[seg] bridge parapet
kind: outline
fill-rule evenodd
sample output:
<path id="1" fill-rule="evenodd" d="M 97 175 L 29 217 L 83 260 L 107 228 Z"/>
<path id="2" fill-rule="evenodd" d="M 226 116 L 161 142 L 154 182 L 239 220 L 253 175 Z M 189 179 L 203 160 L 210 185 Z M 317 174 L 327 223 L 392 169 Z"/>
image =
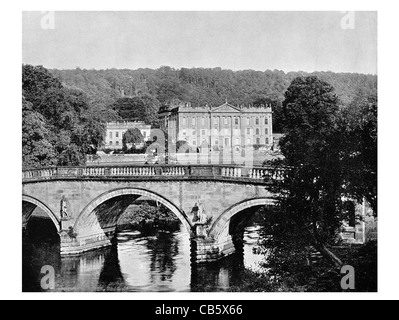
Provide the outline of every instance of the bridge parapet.
<path id="1" fill-rule="evenodd" d="M 133 165 L 129 166 L 125 165 L 121 166 L 117 165 L 104 165 L 106 166 L 58 167 L 54 167 L 28 170 L 24 170 L 22 180 L 26 182 L 57 179 L 79 179 L 102 178 L 148 178 L 160 180 L 167 180 L 172 178 L 179 179 L 187 179 L 192 178 L 210 180 L 215 179 L 226 180 L 224 179 L 247 182 L 262 183 L 266 181 L 280 180 L 283 179 L 284 170 L 271 167 L 247 167 L 214 165 L 147 165 L 141 166 Z"/>

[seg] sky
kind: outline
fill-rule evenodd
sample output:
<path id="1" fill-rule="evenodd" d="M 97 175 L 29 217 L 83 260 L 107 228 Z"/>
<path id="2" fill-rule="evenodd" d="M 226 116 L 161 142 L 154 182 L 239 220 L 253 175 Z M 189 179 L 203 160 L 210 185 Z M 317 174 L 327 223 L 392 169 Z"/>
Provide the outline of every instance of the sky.
<path id="1" fill-rule="evenodd" d="M 224 69 L 240 70 L 251 69 L 263 71 L 276 69 L 286 71 L 326 71 L 377 74 L 377 12 L 273 12 L 259 11 L 223 12 L 219 11 L 209 12 L 89 12 L 62 12 L 58 11 L 53 14 L 46 12 L 23 12 L 23 63 L 59 69 L 104 69 L 115 68 L 120 69 L 157 68 L 161 66 L 182 67 L 200 67 L 207 68 L 220 67 Z"/>

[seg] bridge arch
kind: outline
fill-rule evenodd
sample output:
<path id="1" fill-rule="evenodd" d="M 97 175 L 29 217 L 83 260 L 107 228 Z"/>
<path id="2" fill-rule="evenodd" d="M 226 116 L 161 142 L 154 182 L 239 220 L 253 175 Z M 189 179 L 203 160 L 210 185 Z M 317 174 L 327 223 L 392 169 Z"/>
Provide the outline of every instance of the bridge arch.
<path id="1" fill-rule="evenodd" d="M 39 200 L 30 196 L 26 195 L 22 195 L 22 204 L 23 208 L 22 212 L 23 216 L 23 220 L 24 226 L 28 222 L 32 215 L 36 207 L 38 207 L 44 211 L 52 221 L 54 224 L 57 230 L 59 233 L 61 229 L 60 222 L 57 216 L 43 203 Z"/>
<path id="2" fill-rule="evenodd" d="M 74 225 L 74 229 L 78 234 L 85 227 L 85 223 L 90 220 L 90 219 L 95 213 L 96 208 L 97 208 L 108 201 L 119 197 L 124 198 L 122 197 L 143 196 L 149 198 L 162 204 L 170 210 L 176 215 L 186 228 L 190 235 L 192 234 L 192 225 L 189 220 L 185 213 L 172 202 L 164 197 L 154 192 L 145 189 L 137 188 L 124 187 L 108 191 L 100 195 L 89 203 L 82 211 L 76 220 Z"/>
<path id="3" fill-rule="evenodd" d="M 223 232 L 229 224 L 232 218 L 239 213 L 247 209 L 258 207 L 276 205 L 276 200 L 272 198 L 254 198 L 252 199 L 245 200 L 234 205 L 229 208 L 223 212 L 215 222 L 210 230 L 209 234 L 213 239 L 218 240 Z"/>

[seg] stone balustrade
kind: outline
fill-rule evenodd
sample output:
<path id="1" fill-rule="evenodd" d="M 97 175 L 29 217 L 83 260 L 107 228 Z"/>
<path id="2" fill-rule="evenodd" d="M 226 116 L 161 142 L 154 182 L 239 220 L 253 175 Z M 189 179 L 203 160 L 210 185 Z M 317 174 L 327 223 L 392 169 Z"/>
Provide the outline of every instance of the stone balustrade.
<path id="1" fill-rule="evenodd" d="M 147 177 L 160 180 L 168 178 L 176 178 L 191 177 L 199 179 L 222 179 L 235 180 L 263 182 L 277 180 L 281 180 L 283 177 L 284 170 L 270 167 L 248 167 L 213 165 L 145 165 L 141 166 L 131 165 L 128 166 L 106 165 L 104 166 L 61 167 L 56 167 L 27 170 L 23 170 L 23 181 L 56 179 L 93 178 L 113 178 L 130 177 L 134 178 Z"/>
<path id="2" fill-rule="evenodd" d="M 186 171 L 185 167 L 178 166 L 174 166 L 172 167 L 163 167 L 163 170 L 161 170 L 162 175 L 171 176 L 182 176 L 186 175 Z"/>
<path id="3" fill-rule="evenodd" d="M 221 170 L 221 175 L 225 177 L 238 177 L 238 178 L 242 176 L 242 170 L 241 168 L 233 167 L 222 167 Z"/>
<path id="4" fill-rule="evenodd" d="M 156 172 L 154 167 L 140 167 L 128 166 L 125 166 L 121 167 L 111 167 L 109 168 L 110 174 L 110 176 L 155 176 Z"/>

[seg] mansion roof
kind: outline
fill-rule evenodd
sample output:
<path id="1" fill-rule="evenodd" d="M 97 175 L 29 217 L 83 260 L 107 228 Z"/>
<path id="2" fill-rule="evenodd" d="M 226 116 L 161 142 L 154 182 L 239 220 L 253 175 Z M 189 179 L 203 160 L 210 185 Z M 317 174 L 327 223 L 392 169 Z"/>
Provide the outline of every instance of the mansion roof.
<path id="1" fill-rule="evenodd" d="M 209 105 L 195 107 L 188 103 L 184 103 L 177 105 L 167 106 L 161 107 L 159 113 L 163 113 L 167 112 L 174 113 L 259 113 L 272 112 L 271 104 L 257 106 L 251 105 L 239 105 L 235 106 L 226 102 L 218 107 L 208 106 Z"/>
<path id="2" fill-rule="evenodd" d="M 152 125 L 148 125 L 146 124 L 142 121 L 138 121 L 130 120 L 132 121 L 126 120 L 121 120 L 119 121 L 107 122 L 106 125 L 107 130 L 112 129 L 124 129 L 133 128 L 150 129 Z"/>

